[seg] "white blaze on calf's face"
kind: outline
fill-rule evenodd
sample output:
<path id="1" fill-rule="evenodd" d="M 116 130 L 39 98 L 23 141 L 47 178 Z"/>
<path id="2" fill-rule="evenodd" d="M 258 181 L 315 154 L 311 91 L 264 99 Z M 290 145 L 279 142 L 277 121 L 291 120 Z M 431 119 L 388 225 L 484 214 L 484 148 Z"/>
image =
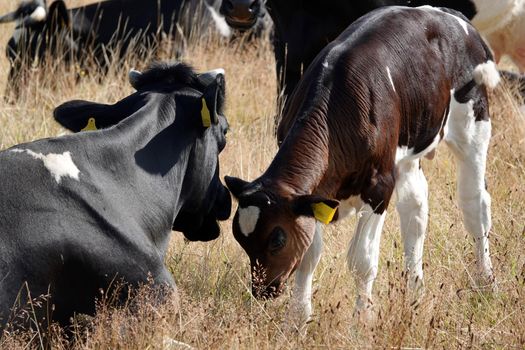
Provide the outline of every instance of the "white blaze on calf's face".
<path id="1" fill-rule="evenodd" d="M 52 153 L 45 155 L 29 150 L 14 149 L 12 152 L 17 153 L 27 153 L 35 159 L 43 160 L 44 165 L 49 171 L 59 185 L 61 180 L 65 176 L 78 180 L 80 172 L 79 170 L 72 160 L 71 153 L 68 151 L 61 154 L 56 154 Z"/>
<path id="2" fill-rule="evenodd" d="M 255 229 L 257 222 L 259 218 L 260 210 L 257 206 L 249 206 L 245 208 L 239 207 L 238 214 L 239 212 L 239 226 L 242 234 L 248 237 L 250 233 L 252 233 Z"/>

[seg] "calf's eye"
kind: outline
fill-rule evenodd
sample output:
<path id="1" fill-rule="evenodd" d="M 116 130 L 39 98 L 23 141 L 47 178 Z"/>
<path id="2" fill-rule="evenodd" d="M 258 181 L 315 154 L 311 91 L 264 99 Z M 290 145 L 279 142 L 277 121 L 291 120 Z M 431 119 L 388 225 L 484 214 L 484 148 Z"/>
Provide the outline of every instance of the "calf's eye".
<path id="1" fill-rule="evenodd" d="M 272 232 L 270 235 L 269 244 L 268 249 L 269 249 L 271 253 L 276 253 L 286 245 L 286 238 L 287 240 L 286 234 L 282 228 L 278 227 L 276 227 Z"/>

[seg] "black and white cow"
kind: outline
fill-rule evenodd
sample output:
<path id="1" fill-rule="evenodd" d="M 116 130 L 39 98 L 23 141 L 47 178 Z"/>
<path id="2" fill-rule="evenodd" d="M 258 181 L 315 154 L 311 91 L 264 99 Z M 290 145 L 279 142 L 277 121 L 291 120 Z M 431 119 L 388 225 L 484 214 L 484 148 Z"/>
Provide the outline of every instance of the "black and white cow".
<path id="1" fill-rule="evenodd" d="M 303 72 L 321 50 L 350 24 L 361 16 L 381 6 L 401 5 L 412 7 L 427 5 L 451 8 L 459 11 L 469 19 L 473 19 L 473 23 L 488 40 L 491 46 L 495 51 L 496 63 L 501 55 L 509 54 L 521 70 L 525 69 L 525 3 L 521 0 L 366 0 L 359 1 L 333 0 L 318 1 L 313 0 L 222 0 L 221 13 L 225 15 L 227 21 L 233 28 L 245 28 L 254 23 L 265 3 L 275 27 L 275 34 L 274 46 L 277 72 L 284 97 L 289 96 L 297 84 Z"/>
<path id="2" fill-rule="evenodd" d="M 123 281 L 132 287 L 151 278 L 155 285 L 175 288 L 175 282 L 163 262 L 172 229 L 183 232 L 188 239 L 206 241 L 216 238 L 220 233 L 217 221 L 229 218 L 231 206 L 230 195 L 219 179 L 219 153 L 225 148 L 228 125 L 223 113 L 225 86 L 222 69 L 198 74 L 185 64 L 169 65 L 156 64 L 143 73 L 133 72 L 130 79 L 137 92 L 117 103 L 111 110 L 111 115 L 123 121 L 108 129 L 75 134 L 17 145 L 0 153 L 0 257 L 0 311 L 1 325 L 8 321 L 11 308 L 19 296 L 23 303 L 27 297 L 25 283 L 32 297 L 50 293 L 49 303 L 55 306 L 51 318 L 65 325 L 74 313 L 94 314 L 95 299 L 101 289 L 106 290 L 116 281 Z M 75 101 L 58 108 L 64 117 L 66 112 L 73 116 L 84 111 L 91 103 Z M 46 310 L 38 310 L 37 315 L 44 316 Z"/>
<path id="3" fill-rule="evenodd" d="M 177 38 L 173 48 L 177 55 L 183 49 L 182 45 L 189 37 L 198 39 L 204 36 L 217 35 L 227 38 L 232 36 L 232 30 L 218 12 L 217 0 L 109 0 L 67 10 L 64 0 L 57 0 L 47 6 L 45 0 L 23 1 L 17 10 L 0 18 L 0 23 L 17 21 L 16 29 L 7 46 L 7 55 L 11 65 L 9 76 L 8 88 L 16 89 L 22 73 L 35 62 L 42 64 L 47 56 L 70 62 L 74 62 L 82 68 L 87 60 L 94 60 L 97 67 L 103 72 L 112 61 L 127 56 L 131 48 L 135 55 L 147 55 L 157 48 L 160 39 L 164 37 Z"/>
<path id="4" fill-rule="evenodd" d="M 458 202 L 463 214 L 465 228 L 474 240 L 477 263 L 474 275 L 482 285 L 492 287 L 494 282 L 489 249 L 489 232 L 491 227 L 490 196 L 486 190 L 485 177 L 486 159 L 491 133 L 487 89 L 496 87 L 500 78 L 490 51 L 478 33 L 460 13 L 449 9 L 424 6 L 419 8 L 387 7 L 373 11 L 353 23 L 315 58 L 287 103 L 278 132 L 285 139 L 268 169 L 252 182 L 226 177 L 227 186 L 240 203 L 233 224 L 233 235 L 249 256 L 253 275 L 252 283 L 254 296 L 278 297 L 290 276 L 295 272 L 293 318 L 301 324 L 310 317 L 313 273 L 319 261 L 322 248 L 322 224 L 357 212 L 358 222 L 348 252 L 348 267 L 355 275 L 357 287 L 356 310 L 367 314 L 371 304 L 373 283 L 378 272 L 379 244 L 387 207 L 394 192 L 401 225 L 406 268 L 411 286 L 416 289 L 423 282 L 423 247 L 428 219 L 428 186 L 420 164 L 421 157 L 431 158 L 441 140 L 452 149 L 457 163 Z"/>

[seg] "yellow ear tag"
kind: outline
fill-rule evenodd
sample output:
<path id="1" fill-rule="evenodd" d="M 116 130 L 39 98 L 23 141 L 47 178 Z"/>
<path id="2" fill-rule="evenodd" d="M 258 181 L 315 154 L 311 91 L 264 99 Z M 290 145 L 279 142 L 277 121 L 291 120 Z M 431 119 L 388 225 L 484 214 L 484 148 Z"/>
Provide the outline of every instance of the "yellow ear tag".
<path id="1" fill-rule="evenodd" d="M 337 209 L 338 208 L 332 208 L 321 201 L 320 203 L 315 203 L 311 205 L 314 215 L 316 219 L 317 220 L 325 224 L 329 224 L 332 220 L 334 216 Z"/>
<path id="2" fill-rule="evenodd" d="M 202 105 L 201 114 L 203 126 L 207 128 L 211 126 L 211 116 L 210 111 L 206 103 L 206 101 L 203 97 L 202 100 Z"/>
<path id="3" fill-rule="evenodd" d="M 87 123 L 86 127 L 80 130 L 82 131 L 93 131 L 97 130 L 97 128 L 95 122 L 95 118 L 92 118 L 92 117 L 88 119 L 88 123 Z"/>

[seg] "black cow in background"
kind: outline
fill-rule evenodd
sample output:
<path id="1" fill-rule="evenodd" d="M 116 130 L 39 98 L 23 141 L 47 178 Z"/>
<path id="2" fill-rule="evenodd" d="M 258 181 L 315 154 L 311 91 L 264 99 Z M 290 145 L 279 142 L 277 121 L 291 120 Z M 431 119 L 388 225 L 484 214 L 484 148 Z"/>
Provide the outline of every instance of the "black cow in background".
<path id="1" fill-rule="evenodd" d="M 130 79 L 137 92 L 120 101 L 112 111 L 122 122 L 111 128 L 93 132 L 85 132 L 18 145 L 0 153 L 0 258 L 0 328 L 6 323 L 16 300 L 24 305 L 29 293 L 33 297 L 50 294 L 49 306 L 54 320 L 66 326 L 74 313 L 94 314 L 95 300 L 101 289 L 107 291 L 115 281 L 122 281 L 131 286 L 148 282 L 149 277 L 157 287 L 175 288 L 175 281 L 163 263 L 172 229 L 183 232 L 188 239 L 206 241 L 216 238 L 219 234 L 218 221 L 230 217 L 231 197 L 220 181 L 218 154 L 225 148 L 228 123 L 222 114 L 225 90 L 223 70 L 197 74 L 185 64 L 153 66 L 144 73 L 132 72 Z M 62 114 L 80 115 L 89 103 L 76 100 L 58 108 Z M 45 308 L 36 310 L 36 318 L 47 316 Z"/>
<path id="2" fill-rule="evenodd" d="M 219 0 L 109 0 L 67 10 L 64 0 L 53 1 L 48 7 L 45 0 L 23 1 L 14 12 L 0 17 L 0 23 L 16 21 L 17 25 L 14 33 L 7 46 L 7 55 L 12 67 L 9 73 L 8 90 L 14 89 L 14 97 L 18 96 L 17 87 L 23 75 L 35 61 L 42 65 L 48 56 L 54 59 L 75 63 L 82 74 L 89 70 L 84 68 L 89 59 L 94 61 L 95 65 L 102 73 L 106 72 L 108 65 L 116 59 L 123 58 L 131 52 L 135 55 L 144 57 L 154 52 L 162 38 L 174 39 L 173 56 L 178 56 L 187 37 L 200 37 L 213 34 L 229 38 L 232 34 L 223 17 L 218 14 Z M 263 30 L 262 25 L 257 27 L 259 31 Z"/>
<path id="3" fill-rule="evenodd" d="M 452 8 L 461 12 L 468 18 L 472 19 L 476 13 L 476 8 L 472 0 L 364 0 L 360 1 L 342 0 L 326 0 L 322 1 L 312 0 L 266 0 L 266 7 L 274 23 L 274 45 L 277 73 L 284 97 L 289 96 L 299 81 L 302 74 L 320 51 L 330 42 L 336 38 L 347 26 L 363 15 L 379 7 L 391 5 L 399 5 L 413 7 L 427 5 Z M 235 28 L 247 28 L 254 24 L 264 6 L 262 0 L 222 0 L 220 10 L 230 25 Z"/>

